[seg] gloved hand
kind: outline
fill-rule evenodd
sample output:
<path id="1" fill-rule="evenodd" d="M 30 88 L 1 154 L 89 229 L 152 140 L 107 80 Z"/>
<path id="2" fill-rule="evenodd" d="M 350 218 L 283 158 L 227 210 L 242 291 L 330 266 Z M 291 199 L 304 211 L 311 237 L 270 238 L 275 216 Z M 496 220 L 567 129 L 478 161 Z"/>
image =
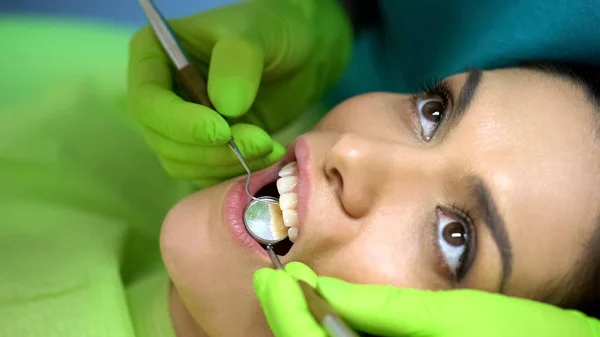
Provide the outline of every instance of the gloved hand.
<path id="1" fill-rule="evenodd" d="M 245 172 L 226 144 L 232 134 L 240 150 L 253 169 L 260 169 L 279 159 L 284 151 L 282 146 L 274 143 L 269 134 L 281 128 L 298 116 L 341 76 L 348 60 L 352 41 L 352 34 L 350 24 L 337 0 L 249 0 L 183 18 L 168 21 L 192 62 L 207 78 L 209 96 L 216 110 L 222 115 L 232 119 L 232 127 L 216 112 L 205 107 L 186 102 L 173 93 L 170 61 L 149 26 L 137 31 L 130 44 L 128 98 L 131 111 L 144 128 L 147 142 L 157 153 L 166 171 L 175 178 L 196 181 L 202 188 Z"/>
<path id="2" fill-rule="evenodd" d="M 358 331 L 379 336 L 460 337 L 528 337 L 532 336 L 559 337 L 567 336 L 590 337 L 600 337 L 600 322 L 575 311 L 565 310 L 543 303 L 472 290 L 428 291 L 395 288 L 390 286 L 364 285 L 351 284 L 334 278 L 319 277 L 304 264 L 293 262 L 285 266 L 286 272 L 267 268 L 255 272 L 254 287 L 270 326 L 276 337 L 286 336 L 325 337 L 325 332 L 311 316 L 301 291 L 295 280 L 301 279 L 316 287 L 319 292 L 350 326 Z"/>

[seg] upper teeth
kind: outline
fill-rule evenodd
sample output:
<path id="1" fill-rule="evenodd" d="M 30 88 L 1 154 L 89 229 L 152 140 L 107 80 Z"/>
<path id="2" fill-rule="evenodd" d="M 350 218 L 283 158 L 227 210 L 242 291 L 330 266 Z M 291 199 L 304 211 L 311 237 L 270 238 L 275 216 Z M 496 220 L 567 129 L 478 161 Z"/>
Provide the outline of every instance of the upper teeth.
<path id="1" fill-rule="evenodd" d="M 277 188 L 280 195 L 279 201 L 279 205 L 282 211 L 284 226 L 289 227 L 288 232 L 288 236 L 290 241 L 294 242 L 298 234 L 298 230 L 297 226 L 298 222 L 298 216 L 295 209 L 297 202 L 297 195 L 295 192 L 295 188 L 298 182 L 297 169 L 297 162 L 291 162 L 282 168 L 279 173 L 280 178 L 276 181 Z"/>

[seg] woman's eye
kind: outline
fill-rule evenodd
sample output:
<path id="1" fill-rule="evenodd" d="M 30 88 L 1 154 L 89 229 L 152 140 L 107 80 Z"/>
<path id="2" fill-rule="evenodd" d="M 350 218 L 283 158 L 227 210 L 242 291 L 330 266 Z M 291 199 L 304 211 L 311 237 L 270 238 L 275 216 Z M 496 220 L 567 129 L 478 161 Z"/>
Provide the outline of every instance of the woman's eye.
<path id="1" fill-rule="evenodd" d="M 471 232 L 466 224 L 447 215 L 442 211 L 438 209 L 438 228 L 437 232 L 438 236 L 438 242 L 441 253 L 449 269 L 456 278 L 459 273 L 462 265 L 468 252 L 471 238 L 469 234 Z"/>
<path id="2" fill-rule="evenodd" d="M 438 97 L 432 97 L 430 98 L 421 98 L 417 99 L 416 104 L 421 126 L 421 133 L 423 138 L 428 142 L 433 136 L 444 116 L 446 105 L 443 99 Z"/>

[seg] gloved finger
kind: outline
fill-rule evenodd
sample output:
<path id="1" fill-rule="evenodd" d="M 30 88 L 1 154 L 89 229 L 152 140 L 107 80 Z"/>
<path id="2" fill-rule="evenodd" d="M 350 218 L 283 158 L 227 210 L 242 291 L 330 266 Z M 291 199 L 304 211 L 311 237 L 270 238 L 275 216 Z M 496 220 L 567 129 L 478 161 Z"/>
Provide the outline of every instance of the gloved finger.
<path id="1" fill-rule="evenodd" d="M 132 112 L 142 125 L 176 141 L 187 143 L 195 143 L 203 145 L 224 145 L 231 136 L 231 130 L 225 119 L 212 109 L 194 103 L 186 102 L 171 91 L 150 84 L 139 88 L 132 94 Z"/>
<path id="2" fill-rule="evenodd" d="M 310 337 L 325 337 L 326 333 L 315 320 L 309 310 L 305 299 L 298 283 L 292 276 L 281 270 L 276 270 L 268 268 L 264 268 L 257 271 L 254 276 L 254 288 L 270 327 L 276 336 L 282 336 L 291 337 L 295 336 Z"/>
<path id="3" fill-rule="evenodd" d="M 286 272 L 297 280 L 302 280 L 304 281 L 313 287 L 316 287 L 318 277 L 316 273 L 306 265 L 300 262 L 295 261 L 288 263 L 284 266 Z"/>
<path id="4" fill-rule="evenodd" d="M 240 117 L 248 111 L 254 102 L 260 83 L 263 69 L 264 57 L 261 47 L 255 42 L 248 38 L 232 36 L 223 36 L 215 45 L 212 52 L 208 80 L 208 94 L 216 110 L 227 117 Z"/>
<path id="5" fill-rule="evenodd" d="M 421 336 L 433 336 L 439 325 L 432 324 L 433 315 L 441 315 L 434 304 L 434 292 L 422 291 L 410 289 L 401 289 L 390 286 L 374 285 L 361 285 L 348 283 L 338 279 L 326 277 L 320 277 L 317 283 L 318 291 L 349 325 L 358 330 L 367 333 L 385 336 L 412 336 L 413 334 Z M 442 314 L 447 315 L 452 312 Z"/>
<path id="6" fill-rule="evenodd" d="M 149 146 L 163 157 L 179 161 L 201 164 L 207 166 L 226 166 L 235 164 L 239 164 L 239 161 L 228 145 L 208 146 L 178 142 L 164 136 L 150 129 L 146 129 L 145 138 Z M 265 132 L 257 127 L 245 128 L 235 125 L 231 128 L 235 140 L 244 158 L 249 161 L 255 159 L 262 158 L 269 155 L 273 149 L 273 142 L 270 136 Z M 249 142 L 251 146 L 246 146 Z"/>
<path id="7" fill-rule="evenodd" d="M 213 179 L 231 178 L 245 174 L 245 170 L 239 162 L 228 166 L 207 166 L 174 160 L 162 157 L 158 157 L 163 167 L 168 174 L 175 178 L 185 180 L 195 180 L 208 178 Z M 273 151 L 266 157 L 253 160 L 247 161 L 248 165 L 252 171 L 256 171 L 265 168 L 280 159 L 285 150 L 280 144 L 274 143 Z"/>
<path id="8" fill-rule="evenodd" d="M 360 330 L 371 334 L 387 336 L 481 336 L 483 330 L 486 336 L 494 337 L 513 336 L 562 336 L 566 335 L 581 336 L 591 336 L 590 331 L 589 318 L 576 311 L 561 309 L 555 306 L 531 300 L 473 290 L 430 291 L 410 289 L 400 289 L 389 286 L 365 285 L 355 285 L 335 279 L 323 277 L 318 280 L 317 289 L 349 324 Z M 465 322 L 465 316 L 470 321 Z"/>
<path id="9" fill-rule="evenodd" d="M 172 81 L 169 59 L 156 37 L 150 26 L 145 26 L 134 34 L 129 44 L 128 83 L 129 86 L 135 88 L 148 84 L 153 84 L 161 87 L 165 89 L 170 89 Z"/>
<path id="10" fill-rule="evenodd" d="M 143 125 L 169 138 L 182 142 L 209 145 L 221 145 L 226 143 L 231 135 L 229 126 L 223 117 L 213 110 L 197 104 L 186 102 L 172 91 L 172 78 L 170 62 L 150 28 L 146 27 L 136 33 L 130 43 L 130 53 L 128 73 L 128 98 L 131 112 Z"/>
<path id="11" fill-rule="evenodd" d="M 251 124 L 246 124 L 240 123 L 232 126 L 231 129 L 232 135 L 237 146 L 243 154 L 247 154 L 251 157 L 258 157 L 257 155 L 270 147 L 272 152 L 274 149 L 275 143 L 267 132 L 256 126 Z"/>
<path id="12" fill-rule="evenodd" d="M 451 334 L 457 336 L 479 336 L 482 331 L 487 331 L 486 336 L 494 337 L 515 336 L 591 336 L 588 318 L 580 312 L 569 310 L 565 310 L 553 305 L 523 298 L 510 297 L 502 294 L 492 293 L 477 290 L 463 289 L 429 293 L 427 306 L 422 306 L 417 308 L 427 309 L 427 312 L 416 312 L 412 315 L 420 315 L 427 320 L 427 330 L 438 333 Z M 408 305 L 423 300 L 422 292 L 418 291 L 402 294 L 402 301 Z M 457 320 L 456 317 L 469 317 L 474 323 L 467 325 L 461 320 Z M 415 325 L 414 330 L 419 329 Z"/>

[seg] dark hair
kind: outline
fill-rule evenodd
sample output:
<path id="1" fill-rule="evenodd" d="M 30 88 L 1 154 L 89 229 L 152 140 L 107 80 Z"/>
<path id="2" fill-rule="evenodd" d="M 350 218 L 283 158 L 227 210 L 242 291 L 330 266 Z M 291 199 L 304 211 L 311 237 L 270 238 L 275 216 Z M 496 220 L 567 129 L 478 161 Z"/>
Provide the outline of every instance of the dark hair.
<path id="1" fill-rule="evenodd" d="M 556 305 L 565 308 L 578 310 L 592 317 L 600 318 L 600 213 L 597 217 L 597 228 L 588 240 L 583 253 L 571 270 L 571 276 L 566 279 L 565 284 L 570 293 L 558 299 Z M 539 61 L 528 61 L 519 63 L 519 68 L 541 71 L 552 76 L 557 76 L 570 81 L 579 86 L 584 90 L 591 104 L 596 107 L 596 137 L 600 140 L 600 64 L 589 64 L 573 62 Z"/>
<path id="2" fill-rule="evenodd" d="M 573 274 L 569 283 L 571 292 L 569 296 L 565 296 L 558 304 L 561 307 L 578 310 L 592 317 L 600 318 L 600 229 L 597 228 L 588 241 L 581 258 L 577 262 L 572 272 Z M 600 228 L 600 217 L 598 217 L 598 225 Z"/>

